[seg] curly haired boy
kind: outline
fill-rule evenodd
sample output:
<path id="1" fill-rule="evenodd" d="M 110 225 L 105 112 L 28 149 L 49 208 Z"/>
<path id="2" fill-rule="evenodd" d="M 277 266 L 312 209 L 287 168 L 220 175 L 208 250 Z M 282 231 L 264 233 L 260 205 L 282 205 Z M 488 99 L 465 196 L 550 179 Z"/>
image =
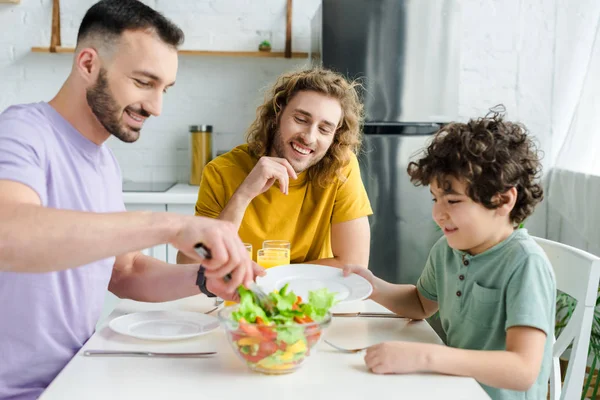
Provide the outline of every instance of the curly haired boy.
<path id="1" fill-rule="evenodd" d="M 430 187 L 433 203 L 432 217 L 445 234 L 433 247 L 417 285 L 397 285 L 386 282 L 364 269 L 347 266 L 345 273 L 355 272 L 369 280 L 374 288 L 371 298 L 396 313 L 414 319 L 428 318 L 438 311 L 447 340 L 447 346 L 420 343 L 388 342 L 375 345 L 366 350 L 365 362 L 373 373 L 408 373 L 423 371 L 474 377 L 493 399 L 545 399 L 550 370 L 555 312 L 556 285 L 552 268 L 545 254 L 525 229 L 519 227 L 543 198 L 543 190 L 537 181 L 541 167 L 536 149 L 523 125 L 506 121 L 496 112 L 483 118 L 446 125 L 436 134 L 420 160 L 409 163 L 408 172 L 413 183 Z"/>

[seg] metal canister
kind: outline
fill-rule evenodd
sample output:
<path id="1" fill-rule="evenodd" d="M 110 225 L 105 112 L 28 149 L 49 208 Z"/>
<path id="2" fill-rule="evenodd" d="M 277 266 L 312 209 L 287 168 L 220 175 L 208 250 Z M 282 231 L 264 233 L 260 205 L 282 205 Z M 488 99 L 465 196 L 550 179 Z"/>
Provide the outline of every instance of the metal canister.
<path id="1" fill-rule="evenodd" d="M 211 138 L 213 129 L 212 125 L 191 125 L 189 129 L 191 136 L 191 166 L 189 184 L 192 185 L 199 185 L 201 180 L 202 172 L 205 165 L 211 160 L 212 150 Z"/>

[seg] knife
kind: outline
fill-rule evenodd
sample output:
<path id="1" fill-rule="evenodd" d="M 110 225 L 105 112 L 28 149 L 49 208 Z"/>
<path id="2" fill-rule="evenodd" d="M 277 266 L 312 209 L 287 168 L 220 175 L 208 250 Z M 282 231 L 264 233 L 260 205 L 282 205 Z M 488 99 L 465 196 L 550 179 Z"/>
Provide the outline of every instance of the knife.
<path id="1" fill-rule="evenodd" d="M 135 351 L 121 351 L 99 350 L 87 350 L 83 352 L 83 356 L 93 357 L 97 356 L 102 357 L 117 357 L 122 356 L 141 357 L 164 358 L 170 357 L 187 358 L 205 358 L 210 357 L 217 354 L 217 352 L 209 352 L 187 353 L 169 353 L 157 352 Z"/>
<path id="2" fill-rule="evenodd" d="M 335 317 L 356 317 L 377 318 L 395 318 L 406 319 L 408 318 L 393 313 L 385 312 L 349 312 L 347 313 L 333 313 L 332 316 Z"/>

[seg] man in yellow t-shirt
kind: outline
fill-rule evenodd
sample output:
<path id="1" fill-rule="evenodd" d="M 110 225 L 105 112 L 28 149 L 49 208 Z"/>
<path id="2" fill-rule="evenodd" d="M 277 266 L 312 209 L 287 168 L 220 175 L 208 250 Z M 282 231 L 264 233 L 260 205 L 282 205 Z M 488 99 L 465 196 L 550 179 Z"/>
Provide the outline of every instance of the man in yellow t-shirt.
<path id="1" fill-rule="evenodd" d="M 253 244 L 253 249 L 260 249 L 264 240 L 287 240 L 291 242 L 291 263 L 309 262 L 340 267 L 346 264 L 368 266 L 370 242 L 370 230 L 368 218 L 372 211 L 361 177 L 356 155 L 361 143 L 362 108 L 354 84 L 349 82 L 342 76 L 329 70 L 315 68 L 281 76 L 267 96 L 247 134 L 248 142 L 213 160 L 204 168 L 196 208 L 196 215 L 227 220 L 239 228 L 239 234 L 243 241 Z M 180 253 L 177 262 L 184 263 L 189 261 Z"/>

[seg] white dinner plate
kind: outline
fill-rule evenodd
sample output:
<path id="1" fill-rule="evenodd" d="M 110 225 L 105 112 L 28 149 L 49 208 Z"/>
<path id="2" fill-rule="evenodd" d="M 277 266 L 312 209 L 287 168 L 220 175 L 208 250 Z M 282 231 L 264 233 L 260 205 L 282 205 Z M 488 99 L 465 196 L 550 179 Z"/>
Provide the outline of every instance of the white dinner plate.
<path id="1" fill-rule="evenodd" d="M 129 314 L 116 318 L 110 321 L 109 326 L 115 332 L 140 339 L 165 341 L 186 339 L 204 334 L 216 329 L 220 326 L 218 319 L 214 317 L 202 313 L 179 311 L 150 311 Z"/>
<path id="2" fill-rule="evenodd" d="M 336 293 L 337 304 L 366 299 L 372 292 L 372 286 L 367 280 L 356 274 L 344 277 L 341 269 L 332 267 L 310 264 L 289 264 L 266 269 L 266 276 L 257 278 L 257 283 L 260 285 L 268 292 L 279 289 L 288 283 L 291 290 L 296 294 L 302 297 L 304 302 L 308 300 L 308 292 L 322 288 L 327 288 L 331 291 Z"/>

